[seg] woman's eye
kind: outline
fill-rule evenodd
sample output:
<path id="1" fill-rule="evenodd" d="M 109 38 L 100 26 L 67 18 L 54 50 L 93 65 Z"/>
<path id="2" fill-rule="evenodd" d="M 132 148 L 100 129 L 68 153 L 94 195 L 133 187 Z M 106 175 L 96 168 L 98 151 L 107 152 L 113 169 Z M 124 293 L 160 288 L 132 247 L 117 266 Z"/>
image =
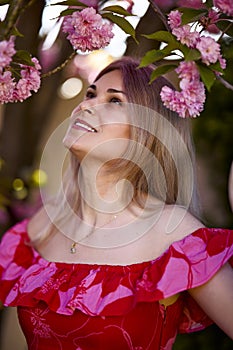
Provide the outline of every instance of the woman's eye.
<path id="1" fill-rule="evenodd" d="M 95 97 L 95 94 L 91 91 L 87 91 L 86 94 L 86 98 L 89 98 L 90 99 Z"/>
<path id="2" fill-rule="evenodd" d="M 114 97 L 110 99 L 110 102 L 113 103 L 121 105 L 122 103 L 122 102 L 119 98 L 115 97 Z"/>

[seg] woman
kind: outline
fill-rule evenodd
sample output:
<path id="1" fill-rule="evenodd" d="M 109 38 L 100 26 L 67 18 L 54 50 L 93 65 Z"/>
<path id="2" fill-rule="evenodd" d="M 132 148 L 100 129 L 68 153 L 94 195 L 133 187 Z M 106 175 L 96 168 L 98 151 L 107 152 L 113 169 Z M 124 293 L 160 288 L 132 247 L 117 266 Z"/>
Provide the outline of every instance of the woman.
<path id="1" fill-rule="evenodd" d="M 131 59 L 126 58 L 112 63 L 99 74 L 95 81 L 87 90 L 85 99 L 72 113 L 70 126 L 64 138 L 64 144 L 71 152 L 71 161 L 65 175 L 62 188 L 54 200 L 49 202 L 30 220 L 25 220 L 9 230 L 2 239 L 0 260 L 1 276 L 0 300 L 7 306 L 17 306 L 20 323 L 30 349 L 102 349 L 171 349 L 178 332 L 190 332 L 203 329 L 214 321 L 233 339 L 233 273 L 229 263 L 233 252 L 233 232 L 229 230 L 205 228 L 197 217 L 198 212 L 195 188 L 192 145 L 188 122 L 163 107 L 159 95 L 162 86 L 169 83 L 163 78 L 158 78 L 152 85 L 148 84 L 151 68 L 137 69 L 138 63 Z"/>

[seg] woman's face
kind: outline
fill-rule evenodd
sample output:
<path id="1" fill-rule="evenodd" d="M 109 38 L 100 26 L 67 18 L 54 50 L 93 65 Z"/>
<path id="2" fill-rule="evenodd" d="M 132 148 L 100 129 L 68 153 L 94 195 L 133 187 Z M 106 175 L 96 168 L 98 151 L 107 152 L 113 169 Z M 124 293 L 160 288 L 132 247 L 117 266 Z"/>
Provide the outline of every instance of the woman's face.
<path id="1" fill-rule="evenodd" d="M 124 90 L 121 73 L 118 69 L 108 73 L 103 76 L 93 84 L 88 87 L 85 98 L 73 111 L 71 117 L 71 125 L 64 139 L 64 145 L 81 160 L 86 156 L 95 157 L 103 161 L 111 160 L 120 157 L 126 149 L 129 141 L 130 129 L 127 116 L 126 107 L 127 98 Z"/>

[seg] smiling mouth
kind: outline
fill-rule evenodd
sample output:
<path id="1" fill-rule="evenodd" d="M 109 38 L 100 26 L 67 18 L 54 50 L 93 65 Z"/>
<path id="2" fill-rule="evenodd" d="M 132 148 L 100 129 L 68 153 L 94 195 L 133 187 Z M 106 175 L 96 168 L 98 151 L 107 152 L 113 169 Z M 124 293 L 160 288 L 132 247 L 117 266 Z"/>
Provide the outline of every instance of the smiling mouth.
<path id="1" fill-rule="evenodd" d="M 97 132 L 97 130 L 95 128 L 88 124 L 82 121 L 78 120 L 76 120 L 74 124 L 74 126 L 80 129 L 90 132 Z"/>

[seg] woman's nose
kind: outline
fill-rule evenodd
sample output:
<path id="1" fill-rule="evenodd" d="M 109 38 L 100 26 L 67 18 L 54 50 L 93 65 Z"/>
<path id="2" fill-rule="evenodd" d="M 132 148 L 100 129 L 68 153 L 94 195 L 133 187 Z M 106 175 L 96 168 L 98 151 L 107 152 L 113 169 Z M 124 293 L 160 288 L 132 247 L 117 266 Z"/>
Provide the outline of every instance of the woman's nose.
<path id="1" fill-rule="evenodd" d="M 91 101 L 87 100 L 89 101 L 84 101 L 80 103 L 79 107 L 81 111 L 85 111 L 90 113 L 91 115 L 93 112 L 93 108 L 95 104 Z"/>
<path id="2" fill-rule="evenodd" d="M 77 113 L 84 112 L 89 114 L 93 114 L 93 110 L 91 108 L 91 106 L 90 106 L 85 103 L 85 105 L 82 101 L 72 112 L 72 115 L 76 115 Z"/>

